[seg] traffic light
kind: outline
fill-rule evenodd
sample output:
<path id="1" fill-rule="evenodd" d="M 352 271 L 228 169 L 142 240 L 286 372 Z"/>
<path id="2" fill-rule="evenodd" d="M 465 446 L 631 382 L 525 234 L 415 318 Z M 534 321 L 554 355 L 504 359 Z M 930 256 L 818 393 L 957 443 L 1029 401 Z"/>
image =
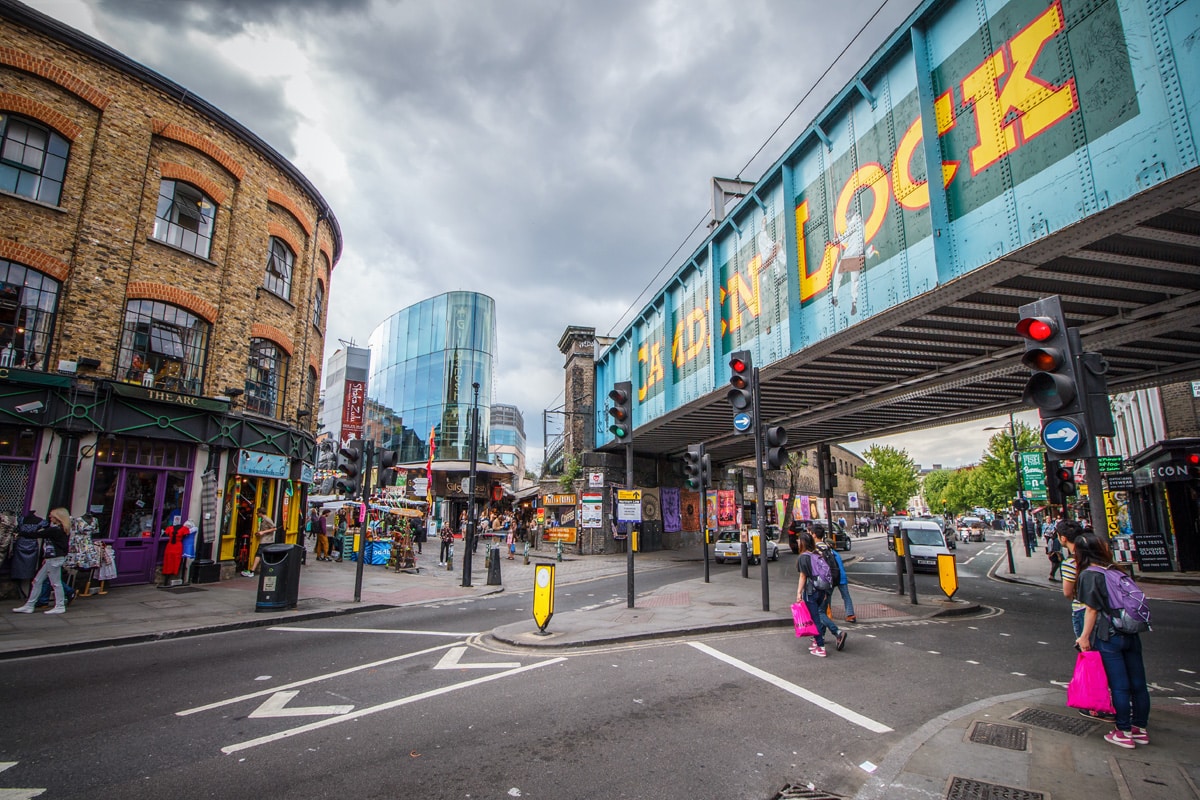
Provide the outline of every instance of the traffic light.
<path id="1" fill-rule="evenodd" d="M 1022 393 L 1022 402 L 1038 409 L 1042 424 L 1042 440 L 1053 455 L 1083 457 L 1092 454 L 1085 411 L 1087 391 L 1076 368 L 1078 349 L 1068 331 L 1058 295 L 1021 306 L 1016 331 L 1025 341 L 1025 351 L 1020 363 L 1033 370 Z"/>
<path id="2" fill-rule="evenodd" d="M 628 381 L 614 383 L 614 387 L 608 394 L 613 403 L 613 407 L 608 412 L 612 419 L 609 429 L 618 443 L 626 444 L 631 443 L 633 437 L 632 422 L 632 383 Z"/>
<path id="3" fill-rule="evenodd" d="M 1074 472 L 1073 467 L 1062 461 L 1048 459 L 1046 463 L 1047 479 L 1047 498 L 1049 503 L 1055 505 L 1061 505 L 1066 503 L 1077 494 L 1077 487 L 1074 480 Z"/>
<path id="4" fill-rule="evenodd" d="M 688 445 L 688 450 L 684 456 L 684 469 L 686 485 L 690 489 L 696 491 L 701 490 L 704 484 L 703 471 L 704 449 L 702 444 Z"/>
<path id="5" fill-rule="evenodd" d="M 819 444 L 817 454 L 817 462 L 819 482 L 819 493 L 824 496 L 830 496 L 837 485 L 836 467 L 832 458 L 831 449 L 828 444 Z"/>
<path id="6" fill-rule="evenodd" d="M 742 350 L 731 353 L 729 360 L 730 374 L 729 380 L 730 388 L 727 393 L 727 398 L 734 411 L 734 427 L 736 432 L 740 434 L 750 433 L 754 426 L 754 388 L 752 359 L 750 351 Z"/>
<path id="7" fill-rule="evenodd" d="M 712 481 L 711 460 L 709 455 L 702 450 L 701 463 L 701 481 L 703 487 L 712 487 Z"/>
<path id="8" fill-rule="evenodd" d="M 398 462 L 398 451 L 391 449 L 382 449 L 378 451 L 379 467 L 378 483 L 380 487 L 395 485 L 395 473 L 394 469 Z"/>
<path id="9" fill-rule="evenodd" d="M 766 428 L 764 437 L 765 441 L 766 464 L 768 469 L 780 469 L 785 465 L 788 457 L 786 448 L 788 437 L 786 429 L 780 426 Z"/>
<path id="10" fill-rule="evenodd" d="M 355 439 L 347 442 L 338 452 L 337 467 L 340 473 L 335 484 L 337 491 L 352 498 L 357 496 L 360 490 L 364 465 L 363 460 L 363 440 Z"/>

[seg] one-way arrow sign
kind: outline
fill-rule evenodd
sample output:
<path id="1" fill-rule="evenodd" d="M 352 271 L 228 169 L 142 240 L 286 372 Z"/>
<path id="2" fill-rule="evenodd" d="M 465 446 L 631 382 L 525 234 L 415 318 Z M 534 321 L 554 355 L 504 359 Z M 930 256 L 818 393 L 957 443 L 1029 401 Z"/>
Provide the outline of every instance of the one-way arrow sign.
<path id="1" fill-rule="evenodd" d="M 460 659 L 467 650 L 467 646 L 457 646 L 449 649 L 438 663 L 432 669 L 437 670 L 460 669 L 513 669 L 521 666 L 520 662 L 492 662 L 461 664 Z"/>
<path id="2" fill-rule="evenodd" d="M 286 708 L 287 704 L 297 695 L 299 691 L 281 691 L 273 694 L 254 711 L 249 714 L 250 718 L 309 716 L 328 716 L 345 714 L 353 710 L 354 705 L 335 705 Z"/>

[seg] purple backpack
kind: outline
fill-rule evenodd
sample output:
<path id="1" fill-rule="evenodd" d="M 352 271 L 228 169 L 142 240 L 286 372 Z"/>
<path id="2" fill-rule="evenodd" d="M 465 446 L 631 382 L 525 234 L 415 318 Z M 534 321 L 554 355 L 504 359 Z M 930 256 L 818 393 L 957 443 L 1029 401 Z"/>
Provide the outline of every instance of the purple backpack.
<path id="1" fill-rule="evenodd" d="M 1104 575 L 1110 608 L 1108 609 L 1114 629 L 1119 633 L 1130 635 L 1151 630 L 1150 623 L 1151 617 L 1145 594 L 1130 577 L 1120 570 L 1097 567 L 1088 567 L 1086 571 L 1098 571 Z"/>

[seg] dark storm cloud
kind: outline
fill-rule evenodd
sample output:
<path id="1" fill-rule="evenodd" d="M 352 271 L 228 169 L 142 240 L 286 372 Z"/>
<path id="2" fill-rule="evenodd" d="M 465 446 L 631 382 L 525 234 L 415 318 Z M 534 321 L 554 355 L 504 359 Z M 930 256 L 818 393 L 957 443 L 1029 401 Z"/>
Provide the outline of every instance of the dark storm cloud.
<path id="1" fill-rule="evenodd" d="M 95 0 L 95 8 L 103 16 L 123 19 L 137 23 L 148 23 L 169 29 L 196 28 L 211 34 L 226 36 L 240 33 L 248 24 L 266 24 L 283 20 L 344 13 L 356 13 L 367 4 L 367 0 L 204 0 L 198 3 L 187 0 Z"/>

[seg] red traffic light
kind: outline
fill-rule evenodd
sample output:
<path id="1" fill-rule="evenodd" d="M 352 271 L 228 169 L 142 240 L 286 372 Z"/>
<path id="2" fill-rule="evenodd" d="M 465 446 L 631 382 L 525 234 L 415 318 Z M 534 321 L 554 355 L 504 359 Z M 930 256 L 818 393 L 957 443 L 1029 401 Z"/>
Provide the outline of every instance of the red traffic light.
<path id="1" fill-rule="evenodd" d="M 736 373 L 743 373 L 748 369 L 748 365 L 745 360 L 735 355 L 730 360 L 729 364 L 731 369 Z"/>
<path id="2" fill-rule="evenodd" d="M 614 389 L 609 392 L 609 396 L 617 405 L 626 405 L 629 401 L 629 393 L 622 389 Z"/>
<path id="3" fill-rule="evenodd" d="M 1037 316 L 1020 319 L 1016 326 L 1016 331 L 1023 337 L 1039 343 L 1048 341 L 1058 332 L 1058 326 L 1053 318 Z"/>
<path id="4" fill-rule="evenodd" d="M 1073 469 L 1065 466 L 1060 466 L 1055 472 L 1055 478 L 1060 481 L 1073 481 L 1074 478 Z"/>

